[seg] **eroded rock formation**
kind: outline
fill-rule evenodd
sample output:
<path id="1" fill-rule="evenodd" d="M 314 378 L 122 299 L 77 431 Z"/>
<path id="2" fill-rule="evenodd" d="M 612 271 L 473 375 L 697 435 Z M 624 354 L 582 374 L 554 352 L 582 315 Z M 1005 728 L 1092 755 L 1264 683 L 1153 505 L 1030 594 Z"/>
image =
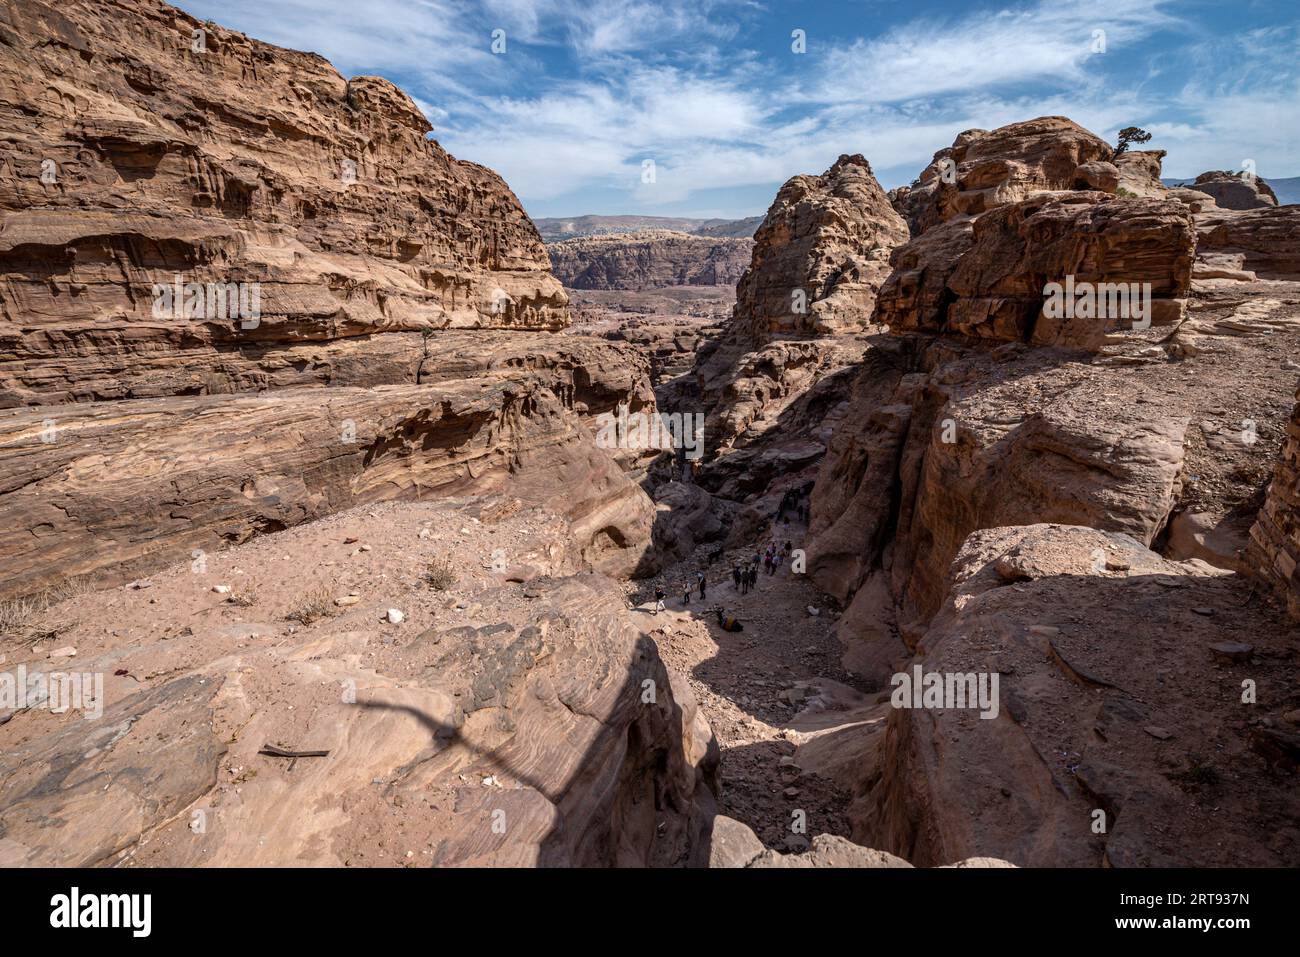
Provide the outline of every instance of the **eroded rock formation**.
<path id="1" fill-rule="evenodd" d="M 985 530 L 970 536 L 953 566 L 950 596 L 921 643 L 917 660 L 926 672 L 1000 674 L 997 716 L 985 719 L 975 709 L 891 708 L 869 809 L 854 837 L 923 865 L 973 856 L 1001 857 L 1021 866 L 1273 866 L 1296 859 L 1293 821 L 1300 807 L 1295 791 L 1274 779 L 1269 755 L 1282 749 L 1268 735 L 1280 724 L 1281 701 L 1274 697 L 1253 711 L 1242 703 L 1241 680 L 1283 681 L 1284 663 L 1300 632 L 1263 608 L 1242 606 L 1250 584 L 1199 562 L 1168 562 L 1128 536 L 1072 526 L 1035 525 Z M 1229 815 L 1217 811 L 1227 801 L 1235 808 Z"/>
<path id="2" fill-rule="evenodd" d="M 1045 196 L 1002 205 L 974 220 L 960 219 L 936 226 L 895 252 L 894 269 L 880 295 L 875 319 L 895 331 L 937 331 L 998 340 L 1099 349 L 1109 334 L 1143 325 L 1168 326 L 1180 319 L 1191 277 L 1195 236 L 1191 211 L 1175 200 L 1115 200 L 1099 192 L 1076 192 L 1060 197 Z M 1105 284 L 1116 293 L 1102 316 L 1070 308 L 1070 316 L 1052 315 L 1046 290 L 1050 283 L 1061 284 L 1061 296 L 1074 297 L 1074 291 Z M 1149 298 L 1150 315 L 1140 318 L 1135 311 L 1145 303 L 1129 296 L 1132 289 Z"/>
<path id="3" fill-rule="evenodd" d="M 1293 616 L 1300 619 L 1300 582 L 1295 573 L 1300 562 L 1300 403 L 1291 418 L 1279 460 L 1268 488 L 1266 499 L 1251 530 L 1250 567 L 1273 586 Z"/>
<path id="4" fill-rule="evenodd" d="M 361 503 L 516 481 L 527 487 L 530 467 L 567 477 L 571 519 L 590 532 L 592 566 L 623 574 L 649 560 L 652 503 L 610 463 L 637 468 L 640 454 L 597 450 L 585 419 L 619 407 L 654 409 L 647 363 L 628 346 L 545 334 L 568 324 L 568 308 L 536 231 L 508 187 L 490 170 L 452 158 L 427 136 L 430 126 L 406 94 L 374 76 L 345 80 L 322 58 L 264 44 L 151 0 L 61 6 L 22 0 L 0 11 L 0 125 L 9 129 L 0 157 L 0 406 L 10 406 L 0 425 L 0 509 L 7 517 L 3 591 L 7 596 L 45 587 L 70 574 L 110 581 Z"/>
<path id="5" fill-rule="evenodd" d="M 1102 188 L 1111 193 L 1119 186 L 1120 172 L 1110 163 L 1114 150 L 1099 137 L 1065 117 L 1051 116 L 1010 124 L 993 131 L 974 129 L 961 132 L 950 147 L 939 150 L 913 186 L 894 191 L 894 203 L 907 221 L 914 237 L 939 224 L 961 217 L 977 216 L 991 209 L 1028 198 L 1034 192 Z"/>
<path id="6" fill-rule="evenodd" d="M 738 286 L 734 314 L 718 339 L 700 350 L 693 374 L 663 403 L 670 408 L 702 410 L 706 417 L 705 440 L 710 452 L 705 481 L 712 487 L 748 493 L 765 486 L 790 463 L 802 470 L 823 452 L 825 438 L 815 414 L 837 406 L 847 378 L 836 374 L 857 364 L 865 350 L 878 290 L 888 274 L 890 252 L 908 237 L 906 225 L 891 206 L 864 157 L 844 155 L 821 176 L 795 176 L 782 187 L 756 235 L 753 261 Z M 772 467 L 759 477 L 749 470 L 754 459 L 765 459 Z"/>
<path id="7" fill-rule="evenodd" d="M 5 5 L 2 122 L 11 132 L 0 155 L 0 206 L 7 214 L 0 235 L 0 373 L 6 404 L 58 401 L 67 397 L 64 366 L 101 366 L 103 376 L 147 380 L 123 386 L 127 394 L 238 390 L 261 352 L 343 340 L 358 356 L 384 350 L 383 332 L 455 326 L 555 329 L 567 322 L 566 297 L 549 270 L 543 244 L 512 194 L 494 172 L 452 158 L 427 136 L 430 126 L 406 94 L 379 77 L 343 78 L 320 57 L 269 46 L 149 0 L 116 4 L 109 15 L 93 2 L 52 6 L 32 0 Z M 256 293 L 257 317 L 194 310 L 190 302 L 159 301 L 177 284 L 242 283 L 248 300 Z M 156 382 L 147 369 L 161 354 L 184 355 L 187 376 Z"/>

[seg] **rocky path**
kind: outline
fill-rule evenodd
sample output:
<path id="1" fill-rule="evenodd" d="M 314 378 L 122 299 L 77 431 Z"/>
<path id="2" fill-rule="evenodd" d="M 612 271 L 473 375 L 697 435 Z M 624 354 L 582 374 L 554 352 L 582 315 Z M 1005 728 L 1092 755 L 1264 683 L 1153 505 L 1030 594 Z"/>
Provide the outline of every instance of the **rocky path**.
<path id="1" fill-rule="evenodd" d="M 744 595 L 732 584 L 732 564 L 753 558 L 755 546 L 730 550 L 710 567 L 706 555 L 716 546 L 702 546 L 689 560 L 673 566 L 653 580 L 629 584 L 639 619 L 669 666 L 684 674 L 717 737 L 721 752 L 719 811 L 748 824 L 767 846 L 783 851 L 802 850 L 818 832 L 849 836 L 848 794 L 828 779 L 799 766 L 794 755 L 811 713 L 840 709 L 858 680 L 839 666 L 841 650 L 835 632 L 837 617 L 807 577 L 792 573 L 788 563 L 771 576 L 761 569 L 757 587 Z M 693 591 L 689 605 L 683 602 L 683 584 L 702 568 L 709 578 L 706 600 Z M 714 609 L 719 606 L 742 622 L 743 633 L 726 632 L 718 626 Z M 806 529 L 794 523 L 780 532 L 799 548 Z M 665 612 L 653 615 L 655 587 L 663 587 L 668 594 Z M 806 832 L 793 826 L 806 821 Z"/>

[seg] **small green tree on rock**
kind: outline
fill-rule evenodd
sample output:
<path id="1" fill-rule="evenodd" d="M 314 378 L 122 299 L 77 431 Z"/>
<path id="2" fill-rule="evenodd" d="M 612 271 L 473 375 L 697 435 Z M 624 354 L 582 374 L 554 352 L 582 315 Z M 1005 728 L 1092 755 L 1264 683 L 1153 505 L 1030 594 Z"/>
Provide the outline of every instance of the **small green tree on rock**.
<path id="1" fill-rule="evenodd" d="M 1112 156 L 1117 157 L 1126 152 L 1131 143 L 1143 144 L 1152 140 L 1152 134 L 1138 127 L 1128 127 L 1121 130 L 1118 137 L 1118 144 Z"/>

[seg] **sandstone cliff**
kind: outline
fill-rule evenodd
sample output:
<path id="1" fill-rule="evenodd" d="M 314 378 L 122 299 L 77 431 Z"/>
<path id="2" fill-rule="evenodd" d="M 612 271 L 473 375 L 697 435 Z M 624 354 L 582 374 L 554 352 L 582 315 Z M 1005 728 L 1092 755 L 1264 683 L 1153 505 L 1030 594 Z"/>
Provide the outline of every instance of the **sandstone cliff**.
<path id="1" fill-rule="evenodd" d="M 0 712 L 0 861 L 12 865 L 705 865 L 717 747 L 687 688 L 667 670 L 612 579 L 655 569 L 654 503 L 629 477 L 642 453 L 599 447 L 592 417 L 611 410 L 654 411 L 648 361 L 629 344 L 550 334 L 569 323 L 567 300 L 532 224 L 496 174 L 446 155 L 410 98 L 383 79 L 341 77 L 321 58 L 260 43 L 151 0 L 54 5 L 18 0 L 0 10 L 0 500 L 0 660 L 42 679 Z M 54 708 L 49 674 L 73 671 L 103 680 L 92 722 Z"/>
<path id="2" fill-rule="evenodd" d="M 491 170 L 454 159 L 429 137 L 430 126 L 406 94 L 378 77 L 343 78 L 320 57 L 270 46 L 151 0 L 53 5 L 19 0 L 0 11 L 0 192 L 0 408 L 0 508 L 10 537 L 1 560 L 4 596 L 45 588 L 72 574 L 107 583 L 358 504 L 526 480 L 529 468 L 568 474 L 570 518 L 587 533 L 592 566 L 623 574 L 652 563 L 650 499 L 622 475 L 579 419 L 618 407 L 654 408 L 647 364 L 627 346 L 547 335 L 569 323 L 567 297 L 553 276 L 539 235 L 506 185 Z M 629 468 L 638 456 L 615 452 Z"/>
<path id="3" fill-rule="evenodd" d="M 706 470 L 706 484 L 735 493 L 731 480 L 744 477 L 754 456 L 788 457 L 792 450 L 801 467 L 809 464 L 808 448 L 821 445 L 805 428 L 792 428 L 782 419 L 793 415 L 806 422 L 808 414 L 794 410 L 815 382 L 841 383 L 836 373 L 857 364 L 864 351 L 878 292 L 889 272 L 890 251 L 907 239 L 907 230 L 863 157 L 844 155 L 821 176 L 795 176 L 782 187 L 755 236 L 753 260 L 737 287 L 737 301 L 732 317 L 718 338 L 700 350 L 694 371 L 665 402 L 666 406 L 705 410 L 705 439 L 712 456 Z M 823 395 L 820 406 L 835 405 Z M 785 469 L 769 470 L 768 479 Z"/>
<path id="4" fill-rule="evenodd" d="M 897 197 L 918 235 L 896 252 L 875 316 L 891 330 L 873 342 L 813 491 L 813 532 L 809 571 L 821 586 L 847 603 L 840 630 L 848 666 L 877 682 L 920 662 L 928 671 L 1000 672 L 1003 714 L 995 722 L 969 712 L 891 711 L 875 758 L 858 782 L 854 839 L 924 864 L 988 853 L 1022 865 L 1274 864 L 1295 859 L 1293 844 L 1263 848 L 1250 835 L 1296 813 L 1287 796 L 1268 783 L 1275 764 L 1294 761 L 1294 735 L 1284 729 L 1285 698 L 1269 697 L 1260 728 L 1248 726 L 1233 665 L 1249 660 L 1260 679 L 1297 637 L 1266 606 L 1243 608 L 1251 585 L 1227 573 L 1268 562 L 1283 578 L 1288 504 L 1285 459 L 1249 553 L 1246 536 L 1284 432 L 1296 368 L 1285 356 L 1300 352 L 1299 272 L 1290 253 L 1300 229 L 1284 209 L 1220 210 L 1203 192 L 1154 189 L 1144 198 L 1108 173 L 1098 142 L 1067 122 L 1031 121 L 1014 134 L 962 134 L 952 152 L 940 154 L 921 194 Z M 1150 326 L 1108 311 L 1066 322 L 1046 310 L 1045 288 L 1069 275 L 1075 282 L 1150 283 Z M 1204 800 L 1234 802 L 1241 822 L 1208 847 L 1196 809 Z M 1196 748 L 1207 737 L 1219 743 L 1214 765 L 1226 762 L 1256 783 L 1239 778 L 1209 794 L 1206 754 Z M 938 180 L 939 158 L 956 153 L 957 182 Z M 1221 689 L 1214 705 L 1188 708 L 1200 688 Z M 1103 833 L 1081 825 L 1096 808 L 1107 818 Z"/>
<path id="5" fill-rule="evenodd" d="M 311 362 L 303 348 L 336 341 L 360 357 L 383 349 L 384 333 L 456 326 L 548 329 L 567 323 L 566 297 L 549 270 L 543 244 L 515 198 L 494 172 L 453 158 L 427 136 L 431 128 L 409 97 L 382 78 L 343 78 L 322 58 L 266 45 L 151 0 L 129 0 L 107 10 L 90 1 L 52 6 L 36 0 L 17 0 L 0 11 L 0 130 L 0 207 L 6 214 L 0 236 L 0 404 L 65 402 L 76 379 L 122 378 L 124 395 L 236 391 L 259 373 L 258 359 L 274 349 L 294 353 L 288 362 Z M 212 308 L 212 301 L 162 301 L 168 289 L 234 283 L 256 301 L 256 317 Z M 183 376 L 154 368 L 162 356 L 184 356 Z"/>

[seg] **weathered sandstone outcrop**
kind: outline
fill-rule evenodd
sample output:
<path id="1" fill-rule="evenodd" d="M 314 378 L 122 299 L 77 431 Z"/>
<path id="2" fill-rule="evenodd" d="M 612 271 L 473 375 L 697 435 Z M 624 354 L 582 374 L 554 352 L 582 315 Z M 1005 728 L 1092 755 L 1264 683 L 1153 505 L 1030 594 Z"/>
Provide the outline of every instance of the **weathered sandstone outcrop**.
<path id="1" fill-rule="evenodd" d="M 1212 205 L 1196 214 L 1198 277 L 1211 278 L 1221 275 L 1237 279 L 1300 280 L 1300 206 L 1263 207 L 1246 210 L 1222 210 Z M 1207 265 L 1217 269 L 1219 273 L 1207 271 Z"/>
<path id="2" fill-rule="evenodd" d="M 212 555 L 200 569 L 188 563 L 154 575 L 146 585 L 81 596 L 51 611 L 65 619 L 59 641 L 76 645 L 75 668 L 45 657 L 46 647 L 9 649 L 8 668 L 103 674 L 100 719 L 85 721 L 91 710 L 52 714 L 43 695 L 0 713 L 0 862 L 7 866 L 655 866 L 706 865 L 716 747 L 686 684 L 667 671 L 654 644 L 635 626 L 613 581 L 582 572 L 584 547 L 562 514 L 498 497 L 386 504 L 351 511 Z M 412 575 L 431 560 L 455 571 L 435 588 Z M 213 593 L 214 583 L 228 583 L 230 596 Z M 324 602 L 302 603 L 323 590 Z"/>
<path id="3" fill-rule="evenodd" d="M 86 575 L 101 581 L 121 581 L 201 551 L 213 552 L 262 532 L 279 530 L 356 505 L 395 499 L 427 498 L 509 486 L 534 501 L 552 503 L 572 520 L 594 567 L 627 574 L 646 559 L 654 507 L 550 392 L 522 372 L 417 386 L 285 390 L 270 394 L 81 404 L 0 413 L 0 521 L 6 595 L 33 591 L 67 577 Z"/>
<path id="4" fill-rule="evenodd" d="M 1295 574 L 1300 561 L 1300 404 L 1296 405 L 1289 425 L 1285 442 L 1268 490 L 1266 499 L 1250 532 L 1251 542 L 1248 557 L 1251 570 L 1273 586 L 1291 614 L 1300 619 L 1300 578 Z"/>
<path id="5" fill-rule="evenodd" d="M 905 224 L 893 209 L 864 157 L 844 155 L 821 176 L 795 176 L 782 187 L 755 236 L 753 261 L 737 288 L 737 307 L 719 339 L 700 349 L 694 373 L 665 404 L 706 412 L 705 442 L 710 452 L 705 481 L 713 487 L 736 481 L 752 490 L 783 470 L 770 468 L 762 480 L 747 472 L 752 458 L 766 456 L 771 465 L 787 459 L 807 466 L 805 451 L 818 442 L 808 430 L 792 428 L 792 419 L 809 420 L 795 408 L 816 383 L 843 384 L 836 372 L 857 365 L 866 347 L 866 333 L 876 330 L 872 318 L 878 290 L 889 272 L 890 251 L 909 238 Z M 824 394 L 816 402 L 821 409 L 833 407 Z M 727 458 L 740 451 L 744 460 Z"/>
<path id="6" fill-rule="evenodd" d="M 1127 151 L 1112 159 L 1112 163 L 1117 169 L 1119 175 L 1118 188 L 1112 192 L 1138 197 L 1160 197 L 1166 195 L 1168 191 L 1161 179 L 1162 163 L 1166 150 L 1145 150 L 1143 151 Z"/>
<path id="7" fill-rule="evenodd" d="M 894 202 L 915 236 L 954 218 L 976 216 L 996 207 L 1024 200 L 1035 192 L 1102 188 L 1103 183 L 1119 184 L 1119 171 L 1109 164 L 1114 150 L 1097 136 L 1065 117 L 1050 116 L 1008 125 L 993 131 L 974 129 L 960 133 L 952 145 L 937 152 L 931 162 L 912 186 L 894 192 Z"/>
<path id="8" fill-rule="evenodd" d="M 1045 193 L 935 225 L 894 253 L 894 272 L 880 292 L 875 320 L 890 327 L 890 337 L 874 337 L 814 489 L 809 571 L 820 587 L 847 605 L 841 625 L 846 666 L 879 682 L 905 661 L 945 596 L 945 571 L 969 533 L 990 526 L 1061 522 L 1129 534 L 1142 543 L 1228 568 L 1241 568 L 1242 532 L 1251 522 L 1252 477 L 1272 459 L 1294 378 L 1277 358 L 1297 346 L 1297 317 L 1290 283 L 1263 281 L 1192 290 L 1197 245 L 1236 251 L 1280 280 L 1288 277 L 1287 250 L 1298 233 L 1285 210 L 1196 211 L 1178 195 L 1147 199 L 1077 190 Z M 1120 310 L 1062 318 L 1047 311 L 1046 285 L 1150 283 L 1150 328 Z"/>
<path id="9" fill-rule="evenodd" d="M 1296 735 L 1282 730 L 1286 696 L 1263 691 L 1256 706 L 1243 701 L 1243 680 L 1280 690 L 1287 680 L 1288 659 L 1300 632 L 1263 608 L 1248 605 L 1249 582 L 1198 562 L 1170 563 L 1126 535 L 1058 524 L 984 530 L 970 536 L 953 565 L 950 596 L 919 645 L 917 663 L 926 673 L 999 675 L 997 716 L 985 719 L 975 707 L 891 709 L 883 750 L 870 783 L 871 809 L 855 829 L 854 839 L 905 857 L 918 867 L 971 856 L 994 856 L 1022 866 L 1293 866 L 1300 855 L 1293 823 L 1300 810 L 1296 789 L 1278 786 L 1272 767 Z"/>
<path id="10" fill-rule="evenodd" d="M 144 395 L 238 390 L 267 351 L 349 339 L 354 355 L 385 352 L 383 333 L 452 327 L 555 329 L 568 322 L 567 302 L 536 231 L 505 184 L 486 168 L 455 160 L 427 136 L 431 128 L 409 97 L 385 80 L 369 76 L 346 80 L 321 58 L 260 43 L 152 0 L 125 0 L 108 10 L 90 1 L 51 6 L 38 0 L 15 0 L 0 11 L 0 146 L 0 288 L 0 400 L 8 405 L 85 398 L 57 385 L 64 366 L 86 365 L 89 374 L 158 361 L 159 354 L 185 353 L 187 374 L 143 383 Z M 7 383 L 50 380 L 56 387 L 43 395 Z M 233 316 L 214 284 L 238 286 Z M 184 302 L 164 300 L 179 285 Z"/>
<path id="11" fill-rule="evenodd" d="M 633 233 L 604 235 L 550 243 L 547 248 L 554 274 L 566 287 L 581 289 L 636 289 L 680 285 L 735 285 L 750 262 L 754 241 L 746 238 L 707 238 L 664 230 L 647 230 Z"/>
<path id="12" fill-rule="evenodd" d="M 889 273 L 888 257 L 894 248 L 908 238 L 906 226 L 893 210 L 864 157 L 845 155 L 820 176 L 796 176 L 783 185 L 755 236 L 753 260 L 737 288 L 737 304 L 733 322 L 736 334 L 749 336 L 756 345 L 783 335 L 838 334 L 867 330 L 879 287 Z"/>
<path id="13" fill-rule="evenodd" d="M 959 219 L 937 225 L 895 252 L 893 272 L 880 293 L 875 319 L 895 331 L 933 331 L 999 340 L 1097 349 L 1107 341 L 1107 334 L 1133 328 L 1139 321 L 1128 301 L 1104 302 L 1110 315 L 1050 315 L 1047 284 L 1060 283 L 1063 296 L 1100 284 L 1125 284 L 1125 289 L 1149 287 L 1151 326 L 1171 325 L 1181 317 L 1190 281 L 1196 238 L 1190 209 L 1175 200 L 1125 200 L 1090 191 L 1029 199 L 1003 205 L 973 220 Z M 1133 310 L 1141 305 L 1134 296 Z"/>

